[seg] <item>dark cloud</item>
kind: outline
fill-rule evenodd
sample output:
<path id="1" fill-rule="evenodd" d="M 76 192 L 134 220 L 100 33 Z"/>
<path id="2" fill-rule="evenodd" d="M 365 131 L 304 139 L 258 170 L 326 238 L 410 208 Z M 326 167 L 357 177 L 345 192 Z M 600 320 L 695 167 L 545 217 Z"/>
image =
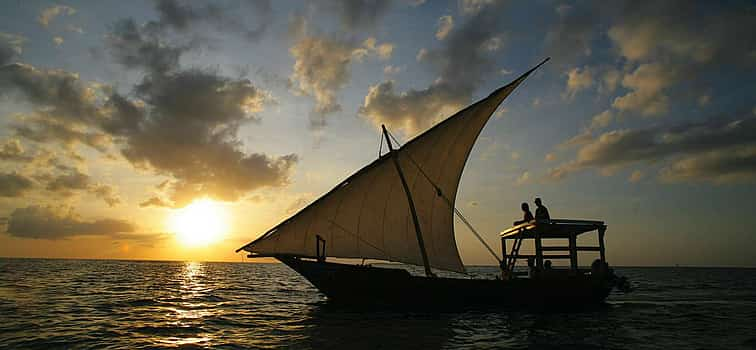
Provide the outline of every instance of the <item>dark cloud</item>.
<path id="1" fill-rule="evenodd" d="M 360 29 L 370 29 L 375 28 L 378 23 L 386 14 L 392 5 L 392 1 L 386 0 L 339 0 L 337 1 L 327 2 L 327 6 L 333 6 L 341 22 L 346 28 L 351 30 Z"/>
<path id="2" fill-rule="evenodd" d="M 179 64 L 179 59 L 182 53 L 188 50 L 188 46 L 173 46 L 166 43 L 161 39 L 160 34 L 154 26 L 146 25 L 141 27 L 131 18 L 119 20 L 113 24 L 110 32 L 106 38 L 106 43 L 111 55 L 116 62 L 128 68 L 137 69 L 143 69 L 153 73 L 160 74 L 176 69 Z"/>
<path id="3" fill-rule="evenodd" d="M 271 99 L 267 93 L 258 89 L 248 79 L 230 79 L 211 70 L 183 69 L 178 65 L 180 56 L 187 48 L 166 45 L 154 23 L 139 27 L 132 19 L 116 22 L 107 38 L 107 46 L 116 61 L 126 67 L 144 70 L 145 76 L 127 97 L 102 84 L 84 84 L 76 74 L 63 71 L 38 69 L 26 64 L 12 64 L 0 67 L 0 95 L 17 94 L 36 109 L 32 114 L 26 115 L 10 127 L 18 137 L 38 143 L 59 142 L 71 148 L 80 142 L 105 153 L 114 146 L 133 166 L 173 177 L 165 191 L 176 206 L 192 201 L 194 196 L 207 196 L 223 200 L 235 200 L 249 191 L 266 186 L 281 186 L 287 184 L 289 173 L 298 158 L 295 154 L 273 157 L 260 153 L 242 151 L 242 143 L 237 136 L 239 128 L 248 123 L 257 121 L 256 115 Z M 117 195 L 106 185 L 97 185 L 83 175 L 65 171 L 61 174 L 51 174 L 48 188 L 52 191 L 64 193 L 86 190 L 113 206 L 118 203 Z"/>
<path id="4" fill-rule="evenodd" d="M 756 9 L 753 5 L 739 6 L 723 3 L 693 2 L 681 0 L 658 2 L 651 1 L 635 2 L 628 2 L 621 6 L 621 16 L 617 16 L 607 33 L 619 50 L 621 55 L 630 60 L 639 61 L 654 59 L 664 59 L 704 64 L 710 63 L 718 67 L 726 63 L 739 63 L 753 64 L 756 51 L 756 38 L 749 34 L 756 31 Z"/>
<path id="5" fill-rule="evenodd" d="M 223 6 L 213 3 L 200 7 L 193 7 L 191 2 L 182 2 L 174 0 L 156 0 L 156 6 L 159 16 L 158 26 L 170 28 L 179 31 L 187 31 L 194 25 L 209 25 L 218 30 L 225 33 L 235 33 L 250 41 L 259 41 L 272 22 L 272 8 L 269 0 L 258 0 L 238 2 L 234 5 Z M 254 27 L 249 27 L 250 22 L 257 23 Z"/>
<path id="6" fill-rule="evenodd" d="M 717 118 L 698 123 L 690 123 L 672 126 L 662 126 L 640 129 L 615 130 L 603 134 L 582 146 L 577 153 L 576 159 L 551 170 L 550 176 L 555 179 L 561 179 L 569 173 L 588 168 L 598 168 L 609 173 L 630 164 L 640 162 L 654 162 L 670 159 L 673 163 L 662 171 L 662 177 L 669 180 L 713 180 L 717 181 L 738 180 L 756 180 L 756 172 L 753 167 L 756 156 L 756 117 L 748 116 L 737 120 L 725 120 Z"/>
<path id="7" fill-rule="evenodd" d="M 0 146 L 0 160 L 9 161 L 30 161 L 33 157 L 26 155 L 24 150 L 19 140 L 15 139 L 10 139 Z"/>
<path id="8" fill-rule="evenodd" d="M 92 178 L 88 174 L 82 173 L 79 169 L 62 164 L 58 164 L 59 160 L 52 160 L 51 163 L 55 168 L 56 172 L 44 174 L 40 174 L 34 177 L 39 181 L 47 183 L 45 189 L 60 196 L 69 197 L 81 193 L 88 193 L 99 199 L 103 200 L 110 208 L 122 203 L 115 187 L 111 185 L 93 182 Z"/>
<path id="9" fill-rule="evenodd" d="M 70 173 L 55 176 L 48 183 L 46 187 L 48 191 L 58 192 L 66 196 L 70 196 L 76 191 L 85 190 L 89 188 L 91 179 L 90 181 L 90 176 L 73 169 Z"/>
<path id="10" fill-rule="evenodd" d="M 33 181 L 26 177 L 19 174 L 15 173 L 0 173 L 0 197 L 19 197 L 32 188 L 34 185 Z"/>
<path id="11" fill-rule="evenodd" d="M 428 127 L 442 117 L 458 109 L 470 101 L 473 93 L 487 75 L 497 70 L 493 62 L 494 53 L 502 47 L 506 39 L 502 32 L 502 22 L 499 14 L 503 5 L 499 3 L 481 2 L 476 4 L 483 9 L 466 18 L 466 22 L 446 36 L 441 48 L 428 51 L 418 57 L 424 62 L 428 63 L 440 77 L 426 88 L 419 90 L 412 89 L 402 93 L 396 91 L 393 82 L 385 82 L 371 87 L 360 112 L 364 116 L 376 124 L 384 123 L 397 128 L 403 128 L 413 133 Z"/>
<path id="12" fill-rule="evenodd" d="M 140 205 L 138 206 L 142 208 L 151 207 L 171 207 L 170 203 L 158 197 L 154 196 L 138 204 Z"/>
<path id="13" fill-rule="evenodd" d="M 25 40 L 25 38 L 17 35 L 0 32 L 0 66 L 4 65 L 11 62 L 17 56 L 22 53 L 22 46 Z"/>
<path id="14" fill-rule="evenodd" d="M 571 4 L 559 4 L 554 8 L 557 17 L 553 26 L 548 30 L 544 41 L 546 55 L 553 58 L 553 64 L 557 66 L 568 65 L 580 58 L 591 55 L 594 41 L 598 39 L 606 29 L 606 24 L 613 16 L 617 8 L 614 3 L 592 1 L 590 2 L 579 2 Z"/>
<path id="15" fill-rule="evenodd" d="M 56 118 L 57 115 L 40 114 L 28 116 L 19 121 L 10 123 L 10 129 L 14 131 L 15 135 L 22 138 L 39 143 L 47 143 L 58 142 L 70 148 L 80 143 L 87 145 L 100 151 L 105 152 L 111 142 L 111 137 L 104 133 L 91 129 L 84 124 L 78 125 L 62 118 Z"/>
<path id="16" fill-rule="evenodd" d="M 142 114 L 141 121 L 128 123 L 133 128 L 123 127 L 120 135 L 124 142 L 122 153 L 132 164 L 152 169 L 157 173 L 171 175 L 177 180 L 172 183 L 172 200 L 184 204 L 195 196 L 207 195 L 224 200 L 235 200 L 248 191 L 267 186 L 280 186 L 287 183 L 289 171 L 298 159 L 292 154 L 280 157 L 272 157 L 259 153 L 246 154 L 240 150 L 241 142 L 236 136 L 240 126 L 256 120 L 253 113 L 261 111 L 268 97 L 246 80 L 235 80 L 222 77 L 210 71 L 198 70 L 187 70 L 165 75 L 148 75 L 136 89 L 136 93 L 147 105 L 148 114 Z"/>
<path id="17" fill-rule="evenodd" d="M 96 87 L 82 84 L 77 74 L 55 69 L 38 69 L 30 65 L 21 63 L 15 63 L 0 67 L 0 96 L 7 96 L 13 94 L 17 94 L 46 114 L 70 121 L 83 121 L 94 120 L 98 113 L 96 105 L 97 93 Z"/>
<path id="18" fill-rule="evenodd" d="M 111 185 L 103 184 L 98 184 L 90 187 L 90 192 L 98 198 L 103 200 L 109 207 L 113 207 L 121 203 L 121 200 L 119 196 L 115 187 Z"/>
<path id="19" fill-rule="evenodd" d="M 84 220 L 70 210 L 64 208 L 56 209 L 49 207 L 33 206 L 22 208 L 17 208 L 10 214 L 7 225 L 7 233 L 13 236 L 21 238 L 48 239 L 52 240 L 85 235 L 109 236 L 134 233 L 136 227 L 127 221 L 107 218 L 91 221 Z"/>

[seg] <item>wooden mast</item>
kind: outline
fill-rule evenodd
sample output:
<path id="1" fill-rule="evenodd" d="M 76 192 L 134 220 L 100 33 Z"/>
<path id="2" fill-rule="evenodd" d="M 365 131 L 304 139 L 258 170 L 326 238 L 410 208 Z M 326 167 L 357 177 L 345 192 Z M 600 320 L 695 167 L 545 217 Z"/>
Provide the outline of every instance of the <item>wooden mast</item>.
<path id="1" fill-rule="evenodd" d="M 398 153 L 394 151 L 393 146 L 386 128 L 382 123 L 382 131 L 388 145 L 390 154 L 399 176 L 408 201 L 415 229 L 417 239 L 424 265 L 426 276 L 431 277 L 435 277 L 431 270 L 422 234 L 413 199 L 409 188 L 398 160 Z"/>

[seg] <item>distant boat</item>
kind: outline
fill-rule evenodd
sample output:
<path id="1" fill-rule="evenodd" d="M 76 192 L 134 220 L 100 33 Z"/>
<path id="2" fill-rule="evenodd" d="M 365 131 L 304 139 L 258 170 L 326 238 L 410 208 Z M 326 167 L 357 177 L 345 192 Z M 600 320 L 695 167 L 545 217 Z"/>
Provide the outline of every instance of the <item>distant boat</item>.
<path id="1" fill-rule="evenodd" d="M 347 178 L 323 196 L 253 241 L 238 249 L 249 252 L 249 257 L 274 257 L 301 274 L 334 302 L 442 307 L 453 305 L 580 305 L 601 302 L 609 295 L 615 278 L 605 261 L 603 241 L 606 225 L 601 221 L 559 220 L 518 225 L 502 233 L 502 259 L 472 230 L 499 262 L 503 275 L 496 279 L 482 279 L 437 277 L 432 269 L 464 273 L 465 269 L 460 258 L 455 239 L 453 215 L 461 215 L 454 205 L 462 171 L 477 137 L 498 106 L 534 71 L 546 62 L 548 58 L 512 82 L 443 121 L 396 149 L 386 128 L 382 128 L 389 151 Z M 412 275 L 403 269 L 327 262 L 328 257 L 379 260 L 424 266 L 425 276 Z M 576 252 L 580 250 L 601 251 L 590 272 L 578 269 Z M 576 236 L 589 231 L 599 232 L 599 247 L 576 247 Z M 527 279 L 514 272 L 516 260 L 529 257 L 535 262 Z M 544 259 L 570 259 L 570 269 L 545 269 Z M 569 247 L 543 247 L 540 240 L 549 238 L 567 238 Z M 531 256 L 519 254 L 522 240 L 534 239 L 535 254 Z M 545 251 L 568 251 L 565 255 L 544 255 Z M 513 240 L 512 250 L 507 253 L 506 240 Z"/>

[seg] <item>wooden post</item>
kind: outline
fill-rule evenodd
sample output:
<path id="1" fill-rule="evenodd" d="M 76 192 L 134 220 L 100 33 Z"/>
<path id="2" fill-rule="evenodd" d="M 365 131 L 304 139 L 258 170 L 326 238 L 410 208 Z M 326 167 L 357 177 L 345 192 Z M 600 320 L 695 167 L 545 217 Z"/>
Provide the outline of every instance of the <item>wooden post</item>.
<path id="1" fill-rule="evenodd" d="M 422 235 L 419 221 L 411 194 L 411 193 L 398 160 L 398 154 L 394 150 L 385 125 L 382 125 L 383 134 L 388 144 L 390 154 L 399 176 L 408 200 L 408 202 L 414 225 L 417 239 L 424 265 L 426 276 L 430 277 L 434 277 L 430 267 Z"/>
<path id="2" fill-rule="evenodd" d="M 576 235 L 574 234 L 570 234 L 569 241 L 570 266 L 572 270 L 577 271 L 578 267 L 577 249 L 576 242 Z"/>
<path id="3" fill-rule="evenodd" d="M 604 237 L 606 230 L 606 226 L 600 226 L 598 230 L 599 248 L 600 256 L 600 260 L 605 263 L 605 250 Z"/>
<path id="4" fill-rule="evenodd" d="M 503 271 L 504 270 L 508 267 L 507 253 L 506 242 L 506 238 L 502 237 L 501 240 L 502 262 L 501 260 L 500 267 Z"/>
<path id="5" fill-rule="evenodd" d="M 541 236 L 538 227 L 536 227 L 535 230 L 535 247 L 536 261 L 536 265 L 539 270 L 543 270 L 543 256 L 542 245 Z"/>

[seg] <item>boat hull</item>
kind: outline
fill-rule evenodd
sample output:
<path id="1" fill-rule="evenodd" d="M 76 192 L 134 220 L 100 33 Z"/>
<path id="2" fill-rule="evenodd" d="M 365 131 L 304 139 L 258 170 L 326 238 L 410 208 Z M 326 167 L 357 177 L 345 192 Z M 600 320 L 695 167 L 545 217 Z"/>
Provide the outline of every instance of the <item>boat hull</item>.
<path id="1" fill-rule="evenodd" d="M 520 307 L 569 308 L 600 304 L 605 300 L 612 288 L 611 279 L 587 275 L 569 276 L 565 274 L 555 274 L 546 278 L 521 278 L 506 280 L 469 279 L 415 276 L 402 269 L 385 268 L 314 261 L 288 257 L 279 257 L 278 259 L 302 275 L 333 302 L 362 305 L 388 305 L 442 307 L 457 306 L 494 305 L 510 307 Z"/>

